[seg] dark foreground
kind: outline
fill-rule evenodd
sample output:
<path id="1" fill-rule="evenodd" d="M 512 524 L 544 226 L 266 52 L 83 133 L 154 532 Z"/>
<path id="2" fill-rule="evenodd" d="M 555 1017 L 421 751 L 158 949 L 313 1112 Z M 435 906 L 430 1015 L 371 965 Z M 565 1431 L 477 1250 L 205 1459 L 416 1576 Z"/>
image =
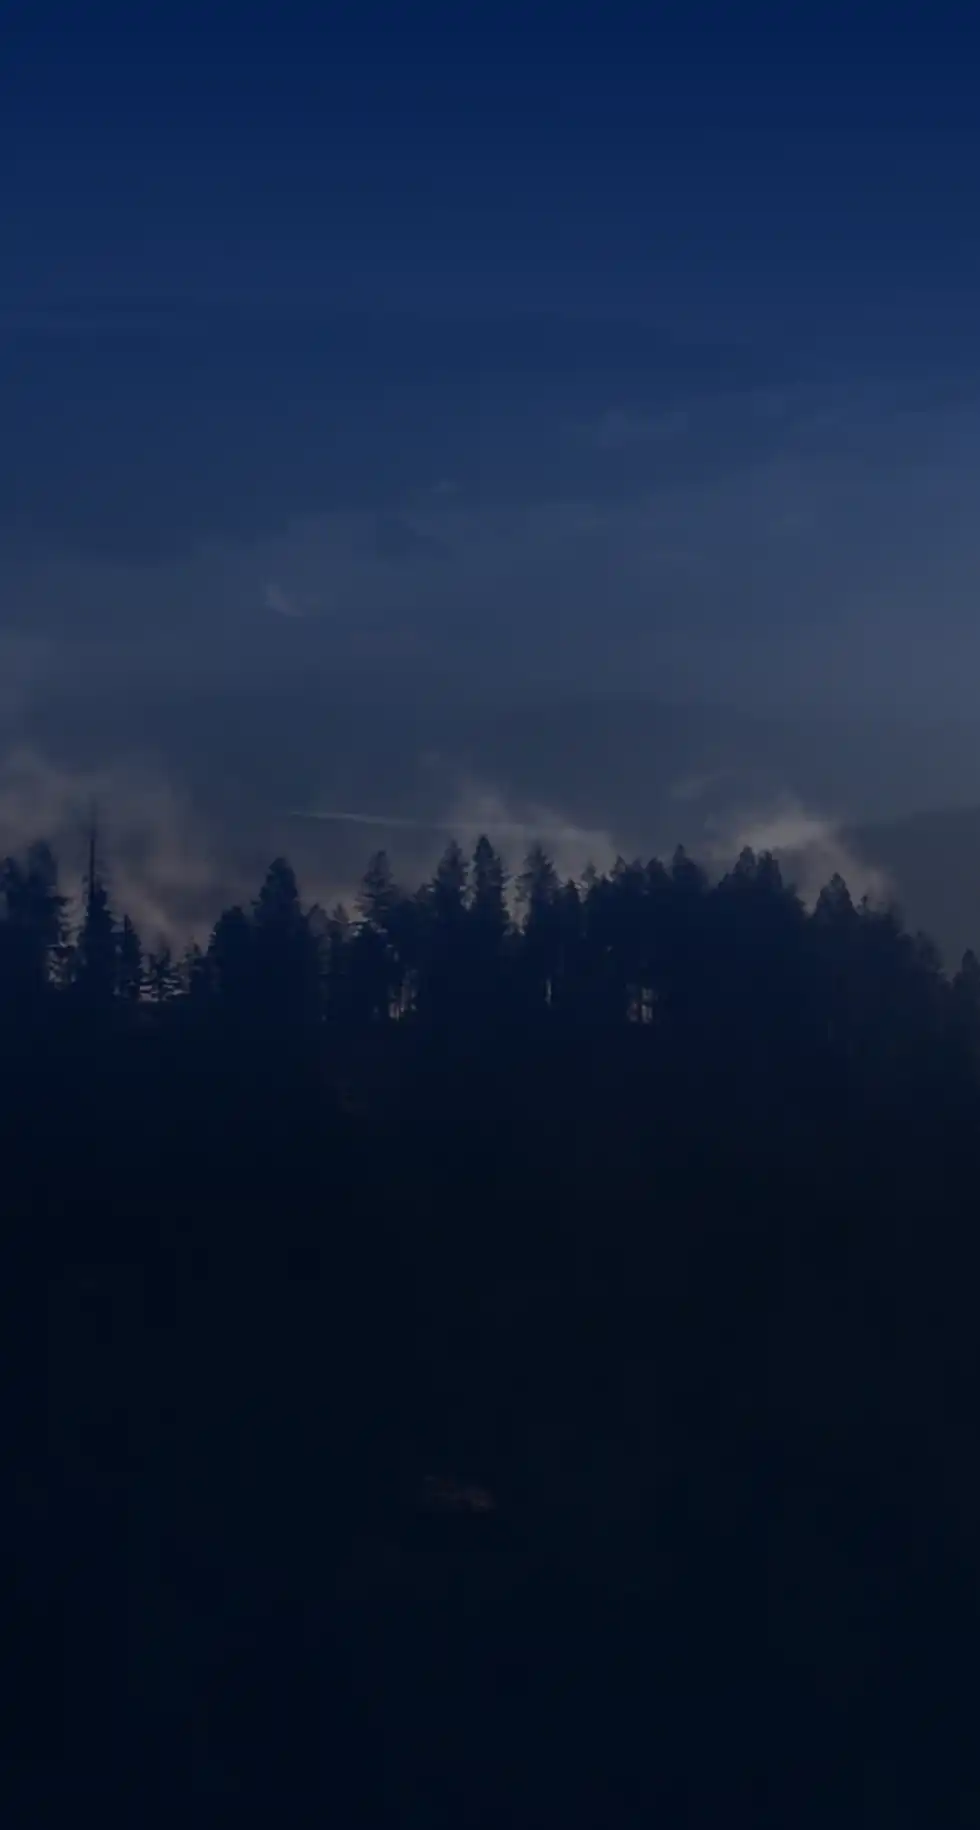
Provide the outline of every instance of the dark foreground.
<path id="1" fill-rule="evenodd" d="M 975 1824 L 980 1792 L 973 1675 L 979 1625 L 970 1244 L 955 1289 L 936 1288 L 905 1230 L 943 1185 L 894 1192 L 875 1225 L 877 1264 L 834 1225 L 822 1176 L 795 1209 L 801 1234 L 789 1264 L 750 1199 L 721 1230 L 701 1171 L 660 1206 L 673 1224 L 621 1259 L 637 1217 L 612 1184 L 603 1249 L 548 1269 L 550 1228 L 529 1307 L 509 1289 L 510 1256 L 533 1218 L 521 1202 L 506 1220 L 497 1204 L 511 1180 L 486 1169 L 468 1205 L 502 1230 L 478 1249 L 499 1258 L 476 1288 L 428 1289 L 402 1260 L 378 1181 L 427 1190 L 441 1241 L 449 1190 L 478 1158 L 466 1145 L 426 1174 L 402 1135 L 357 1157 L 359 1187 L 334 1196 L 355 1223 L 345 1245 L 323 1249 L 296 1227 L 303 1182 L 253 1162 L 248 1196 L 285 1207 L 274 1246 L 230 1269 L 179 1242 L 146 1261 L 64 1264 L 29 1320 L 45 1323 L 43 1448 L 38 1413 L 19 1462 L 16 1497 L 13 1786 L 20 1822 L 58 1822 L 83 1807 L 104 1823 L 639 1824 L 868 1825 Z M 425 1482 L 432 1471 L 480 1482 L 483 1509 L 439 1510 Z M 570 1169 L 548 1213 L 574 1236 L 584 1197 Z M 13 1407 L 23 1418 L 36 1396 L 20 1384 Z M 915 1316 L 897 1305 L 916 1287 Z"/>

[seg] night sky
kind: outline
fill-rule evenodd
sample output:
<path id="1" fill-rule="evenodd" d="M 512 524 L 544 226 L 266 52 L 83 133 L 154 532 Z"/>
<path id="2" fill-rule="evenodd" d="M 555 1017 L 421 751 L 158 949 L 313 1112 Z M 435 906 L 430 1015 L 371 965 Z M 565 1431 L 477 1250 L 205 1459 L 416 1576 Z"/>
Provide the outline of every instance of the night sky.
<path id="1" fill-rule="evenodd" d="M 68 4 L 6 0 L 0 49 L 0 166 L 3 188 L 0 318 L 0 595 L 7 749 L 29 743 L 49 768 L 122 768 L 137 738 L 184 796 L 245 772 L 258 798 L 289 736 L 296 793 L 357 792 L 317 743 L 316 697 L 386 694 L 420 727 L 402 749 L 428 753 L 423 710 L 433 699 L 618 695 L 722 709 L 735 718 L 821 719 L 843 747 L 831 812 L 861 812 L 884 797 L 863 771 L 893 743 L 894 808 L 980 795 L 971 731 L 978 673 L 980 188 L 979 29 L 942 7 L 454 4 Z M 916 792 L 910 720 L 966 732 Z M 813 757 L 777 747 L 782 789 L 808 793 Z M 862 749 L 848 747 L 866 720 L 886 734 Z M 523 792 L 544 797 L 529 761 Z"/>

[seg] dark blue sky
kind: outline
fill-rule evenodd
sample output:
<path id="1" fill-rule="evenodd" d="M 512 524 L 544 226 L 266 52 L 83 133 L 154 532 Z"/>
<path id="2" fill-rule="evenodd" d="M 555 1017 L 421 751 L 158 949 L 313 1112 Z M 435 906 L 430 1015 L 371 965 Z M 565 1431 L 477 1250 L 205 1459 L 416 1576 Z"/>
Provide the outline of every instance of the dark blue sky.
<path id="1" fill-rule="evenodd" d="M 448 5 L 54 4 L 8 0 L 0 58 L 0 168 L 4 173 L 0 362 L 0 617 L 13 652 L 139 664 L 254 671 L 281 659 L 540 679 L 745 701 L 970 711 L 977 662 L 980 129 L 977 28 L 924 6 Z"/>

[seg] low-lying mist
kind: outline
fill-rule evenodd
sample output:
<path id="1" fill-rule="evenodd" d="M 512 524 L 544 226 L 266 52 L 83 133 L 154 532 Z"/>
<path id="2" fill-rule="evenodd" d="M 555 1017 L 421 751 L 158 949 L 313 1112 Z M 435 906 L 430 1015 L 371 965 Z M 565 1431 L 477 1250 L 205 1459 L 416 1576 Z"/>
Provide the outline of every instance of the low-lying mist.
<path id="1" fill-rule="evenodd" d="M 673 796 L 674 812 L 646 833 L 627 826 L 611 805 L 607 824 L 585 823 L 577 809 L 511 793 L 440 756 L 419 759 L 424 796 L 417 812 L 338 803 L 328 794 L 328 781 L 307 806 L 271 807 L 263 801 L 193 790 L 150 758 L 133 755 L 96 767 L 70 767 L 21 743 L 0 760 L 0 848 L 15 854 L 40 837 L 52 844 L 59 859 L 63 888 L 77 898 L 85 869 L 92 821 L 96 821 L 100 861 L 115 905 L 132 916 L 147 943 L 178 946 L 205 938 L 222 907 L 252 898 L 271 857 L 285 853 L 295 865 L 306 900 L 328 907 L 353 901 L 370 854 L 385 849 L 398 879 L 409 889 L 429 878 L 451 838 L 468 850 L 486 833 L 515 874 L 533 843 L 542 842 L 563 879 L 580 880 L 588 866 L 607 871 L 618 857 L 668 856 L 680 842 L 715 876 L 727 869 L 744 846 L 775 852 L 808 904 L 836 871 L 845 877 L 855 897 L 883 898 L 891 889 L 888 873 L 862 853 L 845 829 L 785 792 L 765 803 L 718 805 L 718 780 L 707 812 L 694 783 Z"/>

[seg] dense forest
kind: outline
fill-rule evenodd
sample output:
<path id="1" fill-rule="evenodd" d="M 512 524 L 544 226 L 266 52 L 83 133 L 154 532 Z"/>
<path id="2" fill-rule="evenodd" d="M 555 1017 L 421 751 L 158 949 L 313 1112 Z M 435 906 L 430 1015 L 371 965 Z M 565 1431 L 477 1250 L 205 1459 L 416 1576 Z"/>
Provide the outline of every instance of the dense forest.
<path id="1" fill-rule="evenodd" d="M 684 853 L 563 883 L 540 848 L 512 881 L 485 838 L 470 857 L 453 845 L 420 891 L 400 888 L 383 853 L 371 860 L 354 910 L 305 908 L 288 863 L 273 862 L 252 906 L 226 910 L 203 950 L 146 952 L 93 861 L 76 921 L 44 845 L 0 866 L 0 1050 L 9 1515 L 15 1520 L 16 1795 L 40 1814 L 96 1802 L 103 1822 L 365 1823 L 973 1824 L 980 1798 L 971 1697 L 980 1576 L 977 1190 L 980 1186 L 980 964 L 969 954 L 953 977 L 894 909 L 855 904 L 837 877 L 808 911 L 771 857 L 746 853 L 715 883 Z"/>

